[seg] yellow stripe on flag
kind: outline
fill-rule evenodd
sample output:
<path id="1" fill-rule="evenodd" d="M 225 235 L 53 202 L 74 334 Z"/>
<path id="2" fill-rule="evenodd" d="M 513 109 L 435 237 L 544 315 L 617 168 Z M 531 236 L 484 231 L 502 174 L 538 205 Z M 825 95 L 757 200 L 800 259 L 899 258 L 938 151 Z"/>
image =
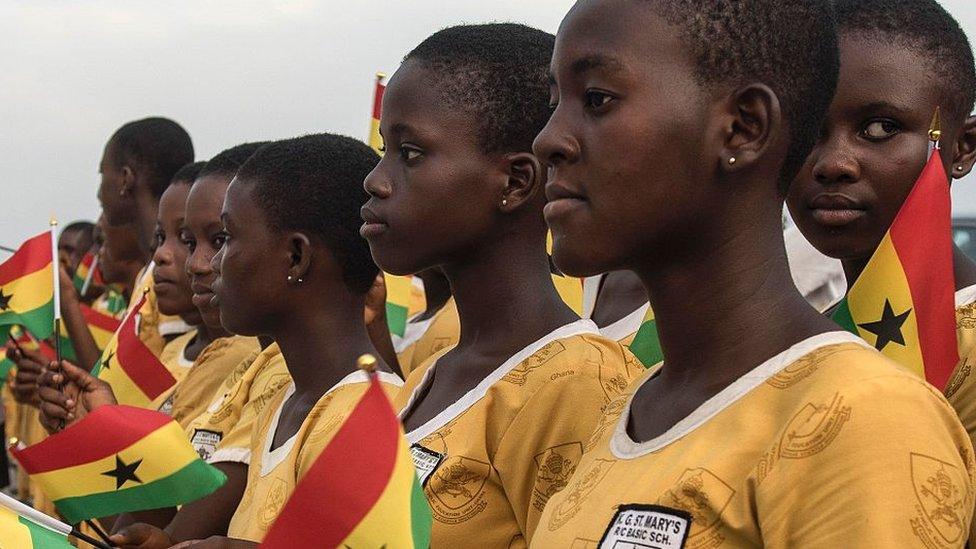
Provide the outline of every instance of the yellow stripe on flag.
<path id="1" fill-rule="evenodd" d="M 889 234 L 886 234 L 874 255 L 859 277 L 857 283 L 858 291 L 849 293 L 847 298 L 852 317 L 859 319 L 881 319 L 886 300 L 890 303 L 893 313 L 899 315 L 914 308 L 907 279 Z M 912 311 L 905 320 L 900 329 L 905 345 L 893 341 L 884 346 L 882 353 L 899 363 L 911 369 L 919 376 L 924 378 L 924 367 L 915 315 Z M 878 336 L 865 328 L 863 322 L 858 327 L 859 335 L 870 344 L 876 346 Z"/>
<path id="2" fill-rule="evenodd" d="M 4 507 L 0 507 L 0 549 L 29 548 L 33 547 L 30 531 L 26 525 L 21 523 L 17 514 Z"/>
<path id="3" fill-rule="evenodd" d="M 185 434 L 179 424 L 170 422 L 120 452 L 92 462 L 59 470 L 33 475 L 32 480 L 45 487 L 45 495 L 53 500 L 115 491 L 117 486 L 115 477 L 103 474 L 116 468 L 116 456 L 128 465 L 142 460 L 135 472 L 141 482 L 128 481 L 120 489 L 140 486 L 170 476 L 200 457 L 190 444 L 178 445 L 171 444 L 174 439 L 185 439 Z"/>
<path id="4" fill-rule="evenodd" d="M 369 543 L 376 543 L 377 532 L 396 532 L 404 534 L 405 538 L 387 540 L 386 547 L 413 547 L 413 540 L 409 537 L 412 529 L 412 515 L 410 507 L 404 504 L 404 494 L 410 494 L 417 473 L 407 447 L 402 441 L 398 446 L 395 466 L 390 475 L 390 481 L 373 507 L 339 547 L 359 547 Z"/>
<path id="5" fill-rule="evenodd" d="M 24 313 L 38 308 L 50 303 L 53 298 L 53 267 L 49 264 L 44 268 L 14 280 L 3 286 L 3 294 L 11 297 L 7 308 L 17 313 Z"/>
<path id="6" fill-rule="evenodd" d="M 110 384 L 118 402 L 122 402 L 134 406 L 145 408 L 149 408 L 152 402 L 124 371 L 119 364 L 117 357 L 113 355 L 107 369 L 104 364 L 99 371 L 98 378 Z M 114 345 L 117 341 L 113 339 L 112 342 Z"/>

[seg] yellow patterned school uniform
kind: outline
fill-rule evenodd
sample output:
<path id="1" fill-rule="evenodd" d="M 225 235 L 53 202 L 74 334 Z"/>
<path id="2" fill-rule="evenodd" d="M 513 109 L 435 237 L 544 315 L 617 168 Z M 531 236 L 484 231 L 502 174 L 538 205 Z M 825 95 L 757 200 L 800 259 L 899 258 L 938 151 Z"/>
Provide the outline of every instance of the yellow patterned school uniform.
<path id="1" fill-rule="evenodd" d="M 216 339 L 203 349 L 182 381 L 177 384 L 167 404 L 163 408 L 170 408 L 169 414 L 185 429 L 191 421 L 206 409 L 215 397 L 223 382 L 240 363 L 259 350 L 260 346 L 256 338 L 236 335 Z"/>
<path id="2" fill-rule="evenodd" d="M 582 447 L 606 407 L 644 368 L 622 346 L 599 336 L 595 324 L 588 320 L 580 320 L 557 329 L 511 357 L 462 398 L 407 435 L 433 514 L 432 547 L 524 547 L 548 498 L 564 486 L 582 453 Z M 437 355 L 411 375 L 394 401 L 402 416 L 426 390 L 436 369 Z"/>
<path id="3" fill-rule="evenodd" d="M 943 392 L 950 403 L 957 413 L 972 442 L 976 445 L 976 376 L 972 375 L 976 362 L 976 286 L 971 286 L 955 292 L 957 339 L 960 361 L 953 373 Z M 971 526 L 970 538 L 976 540 L 976 520 Z"/>
<path id="4" fill-rule="evenodd" d="M 394 347 L 402 373 L 406 377 L 429 358 L 443 349 L 457 344 L 460 334 L 460 324 L 455 301 L 452 296 L 431 318 L 420 321 L 412 320 L 408 322 L 403 338 L 393 335 Z"/>
<path id="5" fill-rule="evenodd" d="M 150 404 L 150 408 L 170 414 L 172 401 L 170 399 L 177 386 L 185 377 L 195 362 L 186 357 L 186 349 L 197 336 L 197 330 L 193 329 L 185 334 L 177 337 L 165 345 L 159 356 L 159 360 L 176 380 L 176 385 L 163 392 Z"/>
<path id="6" fill-rule="evenodd" d="M 549 501 L 532 541 L 532 548 L 602 548 L 607 547 L 714 548 L 964 547 L 975 501 L 973 447 L 944 397 L 918 377 L 879 354 L 860 339 L 845 332 L 830 332 L 809 338 L 771 358 L 718 393 L 660 436 L 638 444 L 627 433 L 631 397 L 616 400 L 588 443 L 586 451 L 567 487 Z M 634 392 L 660 370 L 655 367 L 629 389 Z"/>
<path id="7" fill-rule="evenodd" d="M 313 407 L 294 436 L 272 451 L 271 445 L 277 430 L 283 404 L 295 391 L 294 385 L 290 384 L 278 391 L 275 397 L 256 419 L 251 441 L 252 455 L 245 492 L 228 528 L 228 537 L 258 542 L 262 540 L 299 482 L 357 404 L 370 384 L 366 372 L 357 371 L 350 374 L 322 395 Z M 380 372 L 380 381 L 388 396 L 397 392 L 402 382 L 396 375 Z"/>
<path id="8" fill-rule="evenodd" d="M 192 444 L 202 458 L 212 463 L 225 462 L 250 463 L 251 434 L 255 418 L 283 387 L 292 381 L 277 343 L 273 343 L 261 352 L 249 363 L 242 361 L 224 381 L 222 386 L 207 408 L 185 427 Z"/>

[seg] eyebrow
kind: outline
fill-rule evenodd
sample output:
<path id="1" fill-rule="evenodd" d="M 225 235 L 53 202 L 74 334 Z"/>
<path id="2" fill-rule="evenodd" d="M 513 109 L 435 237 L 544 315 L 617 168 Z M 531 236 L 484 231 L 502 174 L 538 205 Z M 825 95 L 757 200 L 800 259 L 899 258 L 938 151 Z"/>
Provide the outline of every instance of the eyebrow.
<path id="1" fill-rule="evenodd" d="M 590 54 L 577 59 L 572 62 L 570 68 L 573 73 L 578 74 L 586 72 L 595 69 L 601 69 L 613 71 L 620 71 L 623 67 L 623 63 L 617 58 L 601 54 Z"/>
<path id="2" fill-rule="evenodd" d="M 911 109 L 906 109 L 905 107 L 886 101 L 876 101 L 856 107 L 858 112 L 887 111 L 893 111 L 900 115 L 909 115 L 912 113 Z"/>

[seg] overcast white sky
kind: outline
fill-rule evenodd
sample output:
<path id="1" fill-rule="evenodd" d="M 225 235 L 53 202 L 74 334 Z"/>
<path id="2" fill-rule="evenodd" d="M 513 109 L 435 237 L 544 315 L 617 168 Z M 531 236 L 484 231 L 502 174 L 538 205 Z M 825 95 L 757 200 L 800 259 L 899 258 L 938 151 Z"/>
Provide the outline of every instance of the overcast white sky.
<path id="1" fill-rule="evenodd" d="M 572 0 L 359 0 L 353 1 L 311 0 L 244 1 L 240 0 L 106 1 L 82 0 L 0 0 L 0 195 L 0 244 L 11 245 L 44 229 L 52 212 L 64 222 L 97 217 L 97 165 L 106 139 L 124 122 L 151 115 L 167 116 L 180 122 L 191 134 L 199 159 L 205 159 L 225 148 L 246 141 L 288 137 L 312 132 L 333 131 L 365 139 L 368 127 L 373 77 L 377 70 L 393 73 L 402 55 L 437 29 L 463 22 L 516 21 L 554 32 Z M 943 4 L 962 22 L 972 40 L 976 39 L 976 4 L 971 0 L 943 0 Z M 957 211 L 976 214 L 976 176 L 953 186 Z"/>

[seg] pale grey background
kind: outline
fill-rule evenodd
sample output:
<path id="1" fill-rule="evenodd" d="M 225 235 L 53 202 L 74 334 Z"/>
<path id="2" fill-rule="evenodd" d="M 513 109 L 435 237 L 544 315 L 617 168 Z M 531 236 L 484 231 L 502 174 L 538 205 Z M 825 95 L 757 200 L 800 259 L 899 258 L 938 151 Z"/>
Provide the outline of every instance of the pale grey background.
<path id="1" fill-rule="evenodd" d="M 333 131 L 365 139 L 369 121 L 373 76 L 378 69 L 391 73 L 409 49 L 437 29 L 462 22 L 516 21 L 554 32 L 572 0 L 462 0 L 250 1 L 230 0 L 126 1 L 0 0 L 0 233 L 0 244 L 11 245 L 44 229 L 52 213 L 64 222 L 97 216 L 97 165 L 106 139 L 123 122 L 150 115 L 163 115 L 181 122 L 192 135 L 199 159 L 205 159 L 225 148 L 246 141 L 288 137 L 312 132 Z M 955 184 L 953 192 L 957 213 L 976 214 L 976 176 Z M 943 0 L 943 4 L 960 20 L 972 39 L 976 39 L 976 4 L 971 0 Z"/>

